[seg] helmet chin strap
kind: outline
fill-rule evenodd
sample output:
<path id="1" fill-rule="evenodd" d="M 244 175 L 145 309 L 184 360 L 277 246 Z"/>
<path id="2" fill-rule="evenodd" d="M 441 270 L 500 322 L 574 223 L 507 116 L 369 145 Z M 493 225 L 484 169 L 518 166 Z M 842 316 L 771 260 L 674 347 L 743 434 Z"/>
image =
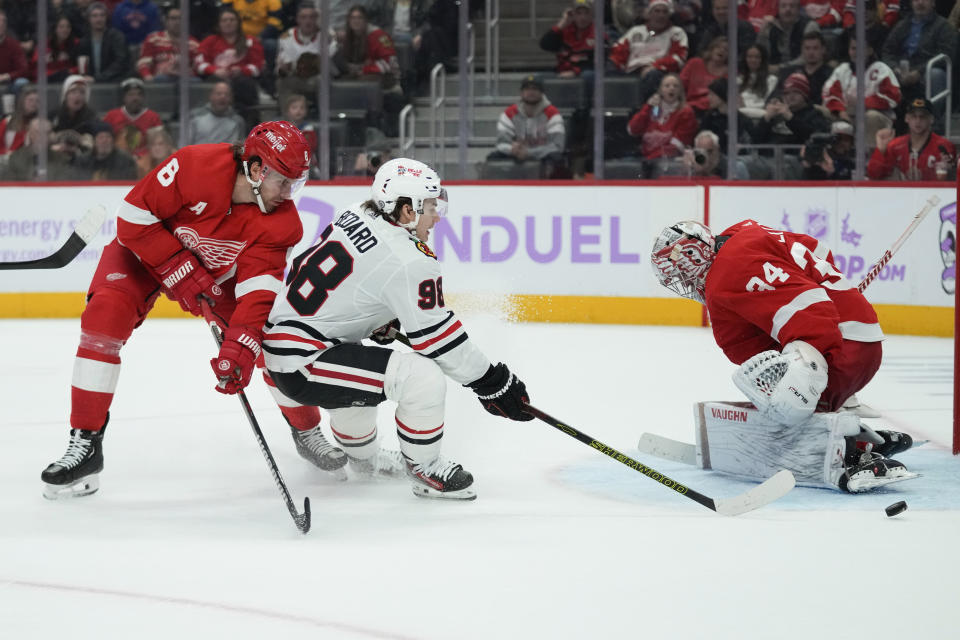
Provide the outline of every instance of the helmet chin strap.
<path id="1" fill-rule="evenodd" d="M 268 213 L 262 200 L 260 188 L 263 182 L 263 166 L 261 163 L 261 179 L 255 182 L 251 177 L 248 163 L 245 159 L 243 162 L 244 176 L 247 181 L 250 185 L 256 198 L 259 207 L 264 214 Z"/>

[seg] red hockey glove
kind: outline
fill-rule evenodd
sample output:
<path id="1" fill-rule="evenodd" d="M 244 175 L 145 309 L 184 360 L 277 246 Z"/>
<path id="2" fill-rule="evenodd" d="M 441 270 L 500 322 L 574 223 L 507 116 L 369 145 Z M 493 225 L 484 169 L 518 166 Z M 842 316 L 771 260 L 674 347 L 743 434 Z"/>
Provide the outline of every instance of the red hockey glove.
<path id="1" fill-rule="evenodd" d="M 480 402 L 486 411 L 494 415 L 508 418 L 517 421 L 526 421 L 533 420 L 534 416 L 524 411 L 523 407 L 529 400 L 524 383 L 511 373 L 504 363 L 490 366 L 484 376 L 469 385 L 477 395 Z"/>
<path id="2" fill-rule="evenodd" d="M 175 254 L 165 262 L 156 268 L 156 274 L 168 296 L 179 303 L 183 310 L 195 315 L 200 315 L 201 311 L 197 296 L 203 295 L 210 299 L 213 305 L 222 297 L 222 291 L 208 272 L 193 253 L 185 249 Z"/>
<path id="3" fill-rule="evenodd" d="M 211 365 L 219 380 L 216 390 L 226 394 L 235 394 L 249 384 L 257 360 L 262 350 L 258 339 L 254 337 L 253 333 L 242 327 L 235 327 L 227 329 L 218 357 L 211 359 Z"/>

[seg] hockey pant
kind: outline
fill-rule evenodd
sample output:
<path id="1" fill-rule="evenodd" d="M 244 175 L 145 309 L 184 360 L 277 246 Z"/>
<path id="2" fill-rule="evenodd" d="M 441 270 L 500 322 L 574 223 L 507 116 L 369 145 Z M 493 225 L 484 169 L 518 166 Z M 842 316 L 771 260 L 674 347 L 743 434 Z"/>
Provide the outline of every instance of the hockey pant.
<path id="1" fill-rule="evenodd" d="M 323 407 L 330 412 L 332 433 L 336 441 L 351 457 L 365 459 L 377 454 L 376 406 L 388 399 L 396 402 L 395 421 L 401 451 L 406 458 L 415 463 L 426 463 L 439 456 L 444 424 L 444 410 L 446 379 L 439 367 L 429 359 L 414 353 L 401 353 L 386 348 L 349 343 L 323 349 L 311 364 L 297 371 L 288 373 L 270 372 L 277 401 L 292 407 L 302 405 Z"/>
<path id="2" fill-rule="evenodd" d="M 72 397 L 71 428 L 98 430 L 104 425 L 119 379 L 121 360 L 120 351 L 135 329 L 141 325 L 160 294 L 159 284 L 142 266 L 136 256 L 115 239 L 104 250 L 87 294 L 87 304 L 81 318 L 81 335 L 74 365 L 71 393 Z M 236 305 L 232 280 L 223 283 L 224 297 L 213 309 L 219 320 L 224 326 Z M 307 429 L 319 424 L 319 412 L 314 408 L 302 408 L 287 418 L 297 427 Z"/>
<path id="3" fill-rule="evenodd" d="M 784 468 L 792 472 L 798 485 L 823 488 L 837 488 L 839 479 L 844 471 L 845 437 L 857 435 L 860 431 L 859 417 L 851 413 L 816 413 L 805 422 L 790 427 L 767 421 L 751 403 L 703 402 L 694 404 L 697 463 L 704 468 L 751 480 L 762 481 Z"/>
<path id="4" fill-rule="evenodd" d="M 819 400 L 817 410 L 824 412 L 832 412 L 839 411 L 845 401 L 858 392 L 872 379 L 881 364 L 882 350 L 881 342 L 861 342 L 850 340 L 843 340 L 840 349 L 833 354 L 828 369 L 828 383 Z"/>

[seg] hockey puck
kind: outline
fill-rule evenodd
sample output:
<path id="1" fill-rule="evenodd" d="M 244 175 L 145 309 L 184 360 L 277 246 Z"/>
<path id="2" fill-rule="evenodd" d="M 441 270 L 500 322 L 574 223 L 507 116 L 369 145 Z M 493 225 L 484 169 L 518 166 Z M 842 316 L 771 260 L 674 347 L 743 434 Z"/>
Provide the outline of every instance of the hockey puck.
<path id="1" fill-rule="evenodd" d="M 886 515 L 889 517 L 895 516 L 901 513 L 907 509 L 907 505 L 905 501 L 900 501 L 890 505 L 885 508 Z"/>

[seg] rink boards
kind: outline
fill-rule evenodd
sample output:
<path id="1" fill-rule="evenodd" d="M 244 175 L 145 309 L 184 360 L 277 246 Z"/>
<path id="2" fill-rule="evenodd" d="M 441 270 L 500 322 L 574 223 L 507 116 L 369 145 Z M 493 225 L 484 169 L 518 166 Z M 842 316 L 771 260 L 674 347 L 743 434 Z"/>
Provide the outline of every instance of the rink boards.
<path id="1" fill-rule="evenodd" d="M 657 182 L 641 184 L 540 183 L 532 184 L 450 183 L 450 215 L 438 224 L 430 243 L 443 265 L 445 286 L 454 308 L 488 309 L 521 321 L 696 325 L 705 322 L 699 304 L 675 298 L 656 282 L 648 262 L 653 240 L 664 226 L 681 219 L 706 221 L 716 233 L 747 217 L 769 226 L 810 234 L 832 248 L 838 265 L 852 281 L 859 282 L 932 195 L 941 200 L 866 292 L 888 333 L 952 336 L 955 275 L 956 190 L 949 188 L 879 184 L 798 186 L 794 183 L 717 186 Z M 20 186 L 0 187 L 0 261 L 29 260 L 51 253 L 67 239 L 75 222 L 89 205 L 102 204 L 113 213 L 129 186 L 64 185 L 48 187 Z M 55 271 L 0 271 L 0 317 L 72 317 L 83 311 L 83 296 L 103 247 L 116 233 L 112 216 L 94 241 L 70 266 Z M 305 233 L 297 252 L 313 244 L 338 210 L 367 198 L 368 187 L 308 185 L 298 201 Z M 154 315 L 180 316 L 179 307 L 162 299 Z"/>

